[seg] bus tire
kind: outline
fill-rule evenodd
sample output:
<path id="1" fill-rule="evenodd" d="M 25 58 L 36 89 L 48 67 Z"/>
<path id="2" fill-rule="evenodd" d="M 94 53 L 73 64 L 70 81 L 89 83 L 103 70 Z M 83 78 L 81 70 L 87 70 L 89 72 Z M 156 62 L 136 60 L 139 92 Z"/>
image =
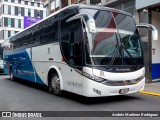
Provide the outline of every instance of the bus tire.
<path id="1" fill-rule="evenodd" d="M 57 73 L 53 73 L 50 78 L 49 81 L 49 92 L 53 93 L 54 95 L 58 95 L 58 97 L 61 93 L 60 84 L 60 79 Z"/>
<path id="2" fill-rule="evenodd" d="M 12 82 L 15 78 L 14 75 L 12 68 L 10 68 L 10 78 Z"/>

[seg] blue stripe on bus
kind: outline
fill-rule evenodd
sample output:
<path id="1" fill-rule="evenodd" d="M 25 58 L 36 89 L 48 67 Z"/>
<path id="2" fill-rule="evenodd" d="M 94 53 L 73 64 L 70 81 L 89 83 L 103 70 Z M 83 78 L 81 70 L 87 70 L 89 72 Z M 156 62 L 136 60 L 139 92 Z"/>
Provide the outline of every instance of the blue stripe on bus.
<path id="1" fill-rule="evenodd" d="M 155 63 L 157 64 L 152 64 L 152 80 L 160 78 L 160 63 Z"/>
<path id="2" fill-rule="evenodd" d="M 12 68 L 14 72 L 14 76 L 18 78 L 19 78 L 30 81 L 42 84 L 46 85 L 45 84 L 38 75 L 36 71 L 35 71 L 31 62 L 31 60 L 26 50 L 17 50 L 19 51 L 15 51 L 11 53 L 11 52 L 7 54 L 6 52 L 6 54 L 8 57 L 7 63 L 9 61 L 11 62 L 8 64 L 12 65 Z M 36 80 L 35 82 L 35 78 L 36 76 Z M 30 53 L 31 55 L 31 52 Z M 6 70 L 6 67 L 5 68 Z"/>

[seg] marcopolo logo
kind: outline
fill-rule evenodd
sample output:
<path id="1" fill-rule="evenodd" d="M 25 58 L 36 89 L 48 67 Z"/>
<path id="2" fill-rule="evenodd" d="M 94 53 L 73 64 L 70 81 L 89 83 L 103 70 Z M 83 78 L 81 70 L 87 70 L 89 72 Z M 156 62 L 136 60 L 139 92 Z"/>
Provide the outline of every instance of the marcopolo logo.
<path id="1" fill-rule="evenodd" d="M 123 69 L 122 67 L 122 69 L 118 68 L 116 68 L 116 71 L 119 72 L 127 72 L 131 71 L 130 68 Z"/>

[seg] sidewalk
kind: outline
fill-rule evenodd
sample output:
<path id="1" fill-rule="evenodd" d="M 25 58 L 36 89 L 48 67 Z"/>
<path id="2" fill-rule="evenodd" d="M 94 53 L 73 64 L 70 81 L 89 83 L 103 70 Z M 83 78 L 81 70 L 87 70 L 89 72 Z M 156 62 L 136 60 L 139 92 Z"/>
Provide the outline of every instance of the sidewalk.
<path id="1" fill-rule="evenodd" d="M 144 94 L 156 96 L 160 96 L 160 80 L 156 80 L 158 81 L 155 81 L 151 83 L 146 83 L 145 85 L 145 89 L 142 91 L 138 93 Z"/>

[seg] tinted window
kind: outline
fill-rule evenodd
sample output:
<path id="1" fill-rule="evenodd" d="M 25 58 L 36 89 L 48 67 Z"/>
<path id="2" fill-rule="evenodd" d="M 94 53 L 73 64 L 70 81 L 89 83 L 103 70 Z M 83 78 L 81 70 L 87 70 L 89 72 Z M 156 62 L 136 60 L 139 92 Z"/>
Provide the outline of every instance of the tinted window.
<path id="1" fill-rule="evenodd" d="M 47 43 L 53 42 L 58 40 L 58 15 L 57 15 L 51 18 L 46 21 L 45 20 L 44 33 L 44 41 L 42 42 Z"/>
<path id="2" fill-rule="evenodd" d="M 25 5 L 28 5 L 28 1 L 25 1 Z"/>
<path id="3" fill-rule="evenodd" d="M 4 26 L 8 26 L 8 18 L 5 18 L 4 16 Z"/>
<path id="4" fill-rule="evenodd" d="M 18 3 L 21 4 L 21 0 L 18 0 Z"/>
<path id="5" fill-rule="evenodd" d="M 40 18 L 43 18 L 43 12 L 44 11 L 40 10 Z"/>
<path id="6" fill-rule="evenodd" d="M 15 27 L 14 26 L 15 21 L 14 18 L 11 18 L 11 27 Z"/>
<path id="7" fill-rule="evenodd" d="M 114 13 L 115 18 L 117 26 L 118 31 L 120 36 L 121 41 L 124 45 L 128 51 L 132 56 L 133 57 L 142 57 L 142 49 L 141 47 L 139 34 L 134 21 L 132 17 L 127 15 Z M 124 56 L 128 56 L 126 52 Z"/>
<path id="8" fill-rule="evenodd" d="M 31 6 L 34 6 L 34 2 L 31 2 Z"/>
<path id="9" fill-rule="evenodd" d="M 21 16 L 24 16 L 24 9 L 25 8 L 21 7 Z"/>
<path id="10" fill-rule="evenodd" d="M 15 15 L 18 15 L 18 7 L 15 7 Z"/>
<path id="11" fill-rule="evenodd" d="M 11 7 L 12 6 L 8 5 L 8 14 L 11 14 Z"/>
<path id="12" fill-rule="evenodd" d="M 68 10 L 61 13 L 61 39 L 62 51 L 65 59 L 70 65 L 81 66 L 82 64 L 82 59 L 81 55 L 82 49 L 82 29 L 81 22 L 80 20 L 76 20 L 69 22 L 67 22 L 65 21 L 76 14 L 73 10 Z"/>

